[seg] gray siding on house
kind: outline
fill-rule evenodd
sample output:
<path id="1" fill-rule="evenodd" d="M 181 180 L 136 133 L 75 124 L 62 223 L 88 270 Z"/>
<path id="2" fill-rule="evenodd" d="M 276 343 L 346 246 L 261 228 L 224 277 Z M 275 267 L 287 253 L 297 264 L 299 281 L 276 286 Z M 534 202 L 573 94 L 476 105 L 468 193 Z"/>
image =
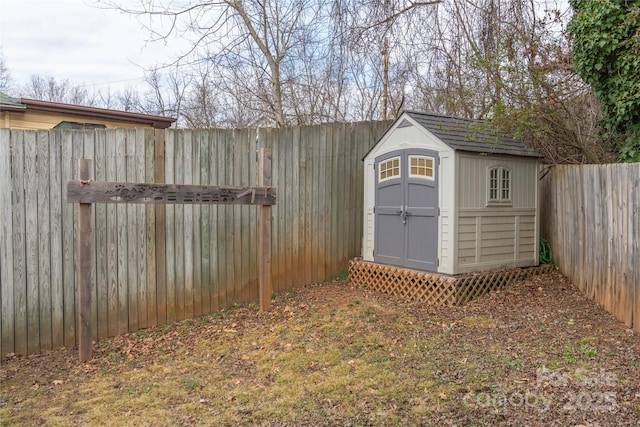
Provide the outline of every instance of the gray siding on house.
<path id="1" fill-rule="evenodd" d="M 458 205 L 457 210 L 457 226 L 458 242 L 456 262 L 457 266 L 456 271 L 460 273 L 469 272 L 483 269 L 537 265 L 537 228 L 536 211 L 537 189 L 537 161 L 533 159 L 479 156 L 461 153 L 458 157 L 458 184 L 456 188 Z M 488 202 L 488 169 L 495 166 L 501 166 L 511 169 L 511 205 L 491 206 Z"/>

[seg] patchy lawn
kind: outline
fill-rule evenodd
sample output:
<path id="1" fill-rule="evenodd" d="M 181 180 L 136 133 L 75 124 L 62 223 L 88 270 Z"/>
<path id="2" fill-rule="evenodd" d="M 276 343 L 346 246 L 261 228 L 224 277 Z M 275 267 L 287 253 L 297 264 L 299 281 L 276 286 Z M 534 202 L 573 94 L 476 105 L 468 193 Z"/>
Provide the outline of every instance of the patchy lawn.
<path id="1" fill-rule="evenodd" d="M 11 357 L 0 368 L 0 425 L 390 425 L 637 425 L 640 418 L 640 334 L 634 333 L 579 293 L 561 274 L 551 274 L 514 284 L 461 307 L 445 308 L 406 303 L 341 281 L 305 286 L 275 297 L 270 313 L 258 313 L 255 304 L 236 306 L 214 315 L 99 341 L 92 363 L 78 364 L 76 350 L 58 350 L 31 357 Z"/>

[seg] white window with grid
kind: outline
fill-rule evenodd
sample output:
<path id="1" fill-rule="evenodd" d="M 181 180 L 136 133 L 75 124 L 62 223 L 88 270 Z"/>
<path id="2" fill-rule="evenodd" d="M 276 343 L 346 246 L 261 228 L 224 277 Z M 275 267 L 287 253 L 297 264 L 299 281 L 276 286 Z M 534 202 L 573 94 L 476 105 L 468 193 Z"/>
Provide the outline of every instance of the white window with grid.
<path id="1" fill-rule="evenodd" d="M 434 167 L 435 163 L 433 157 L 417 155 L 409 155 L 409 176 L 413 178 L 420 178 L 434 180 L 435 178 L 435 172 Z"/>
<path id="2" fill-rule="evenodd" d="M 379 164 L 379 182 L 391 179 L 401 177 L 400 157 L 393 157 Z"/>
<path id="3" fill-rule="evenodd" d="M 511 203 L 511 173 L 509 168 L 499 166 L 495 166 L 488 169 L 488 200 L 489 204 L 507 204 Z"/>

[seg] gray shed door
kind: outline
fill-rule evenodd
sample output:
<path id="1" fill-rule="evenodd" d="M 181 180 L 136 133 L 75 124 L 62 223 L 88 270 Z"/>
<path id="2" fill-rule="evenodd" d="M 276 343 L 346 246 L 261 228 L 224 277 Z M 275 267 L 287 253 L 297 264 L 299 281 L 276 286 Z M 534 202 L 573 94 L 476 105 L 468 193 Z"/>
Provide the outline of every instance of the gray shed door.
<path id="1" fill-rule="evenodd" d="M 375 159 L 376 186 L 375 193 L 375 225 L 374 262 L 436 272 L 438 265 L 438 178 L 437 174 L 438 156 L 437 152 L 428 150 L 408 149 L 391 152 Z"/>

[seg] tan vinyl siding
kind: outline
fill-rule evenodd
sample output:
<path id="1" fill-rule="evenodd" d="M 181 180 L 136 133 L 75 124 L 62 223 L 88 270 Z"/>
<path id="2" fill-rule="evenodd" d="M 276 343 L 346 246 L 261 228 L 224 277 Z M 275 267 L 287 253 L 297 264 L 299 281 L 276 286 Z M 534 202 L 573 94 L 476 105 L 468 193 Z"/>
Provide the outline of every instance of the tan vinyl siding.
<path id="1" fill-rule="evenodd" d="M 451 242 L 451 231 L 449 209 L 441 209 L 440 222 L 441 227 L 440 234 L 441 239 L 440 258 L 440 266 L 449 266 L 450 262 L 450 255 L 449 257 Z"/>
<path id="2" fill-rule="evenodd" d="M 152 127 L 148 124 L 109 120 L 84 116 L 67 114 L 62 115 L 48 112 L 36 111 L 27 111 L 22 112 L 6 111 L 2 111 L 0 117 L 0 127 L 4 128 L 32 130 L 46 130 L 51 129 L 63 121 L 86 123 L 103 124 L 108 128 L 117 128 Z"/>
<path id="3" fill-rule="evenodd" d="M 501 156 L 483 156 L 460 152 L 458 159 L 458 182 L 456 187 L 458 199 L 457 222 L 458 237 L 456 250 L 457 272 L 462 273 L 486 269 L 534 265 L 536 261 L 537 242 L 536 231 L 537 163 L 535 159 L 509 157 Z M 493 167 L 507 168 L 510 172 L 510 202 L 488 203 L 488 170 Z"/>
<path id="4" fill-rule="evenodd" d="M 507 209 L 500 212 L 468 209 L 460 213 L 458 232 L 458 245 L 457 258 L 459 269 L 466 272 L 482 268 L 497 268 L 509 266 L 523 266 L 532 265 L 535 261 L 535 209 Z"/>
<path id="5" fill-rule="evenodd" d="M 491 157 L 469 154 L 460 154 L 458 166 L 459 178 L 458 185 L 459 205 L 460 209 L 481 208 L 487 207 L 488 201 L 488 171 L 490 167 L 499 166 L 508 168 L 511 173 L 511 208 L 532 208 L 536 207 L 534 186 L 537 185 L 537 163 L 535 159 L 521 158 L 510 158 L 497 156 Z"/>

